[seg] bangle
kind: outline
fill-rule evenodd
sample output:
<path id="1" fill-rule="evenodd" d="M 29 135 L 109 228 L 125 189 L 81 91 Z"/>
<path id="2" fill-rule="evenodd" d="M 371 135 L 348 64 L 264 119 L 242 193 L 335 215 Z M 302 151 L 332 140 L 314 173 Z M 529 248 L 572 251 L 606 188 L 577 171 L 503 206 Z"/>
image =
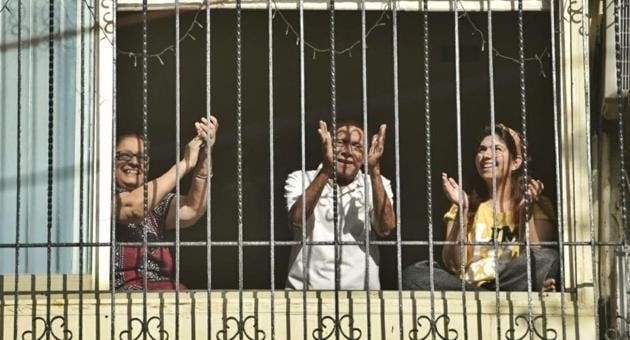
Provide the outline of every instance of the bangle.
<path id="1" fill-rule="evenodd" d="M 205 175 L 200 175 L 199 174 L 195 175 L 196 178 L 204 180 L 208 179 L 208 176 L 207 175 L 203 176 Z M 210 174 L 210 177 L 212 177 L 212 174 Z"/>

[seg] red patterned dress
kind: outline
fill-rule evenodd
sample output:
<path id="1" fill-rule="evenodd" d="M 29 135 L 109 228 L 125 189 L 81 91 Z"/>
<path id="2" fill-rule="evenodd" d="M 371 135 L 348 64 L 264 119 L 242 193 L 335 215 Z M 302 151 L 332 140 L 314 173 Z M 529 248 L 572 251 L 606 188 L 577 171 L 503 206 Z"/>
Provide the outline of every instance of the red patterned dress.
<path id="1" fill-rule="evenodd" d="M 171 193 L 165 197 L 152 209 L 141 223 L 121 224 L 116 224 L 116 242 L 143 242 L 144 238 L 143 234 L 146 228 L 148 242 L 164 242 L 165 221 L 170 203 L 175 195 Z M 144 251 L 143 246 L 120 245 L 116 244 L 115 249 L 115 285 L 117 290 L 143 290 L 144 263 Z M 176 286 L 174 281 L 173 258 L 169 247 L 148 245 L 148 250 L 146 274 L 148 290 L 173 290 Z M 125 189 L 117 188 L 117 194 L 126 191 Z M 186 289 L 186 287 L 180 283 L 180 289 Z"/>

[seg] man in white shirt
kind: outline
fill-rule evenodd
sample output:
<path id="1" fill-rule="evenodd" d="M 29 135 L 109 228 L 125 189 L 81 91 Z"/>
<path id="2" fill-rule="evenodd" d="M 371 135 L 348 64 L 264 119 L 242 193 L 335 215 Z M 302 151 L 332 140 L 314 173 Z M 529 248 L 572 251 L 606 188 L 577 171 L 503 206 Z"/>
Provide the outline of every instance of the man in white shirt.
<path id="1" fill-rule="evenodd" d="M 378 247 L 371 245 L 366 269 L 366 245 L 361 243 L 367 239 L 366 233 L 388 236 L 395 228 L 395 216 L 392 203 L 393 196 L 390 181 L 381 175 L 380 162 L 384 148 L 386 125 L 382 124 L 372 139 L 367 161 L 369 176 L 365 176 L 361 171 L 364 161 L 364 136 L 362 128 L 356 122 L 343 122 L 338 125 L 336 139 L 336 164 L 333 160 L 333 140 L 325 122 L 320 121 L 318 131 L 320 136 L 323 160 L 318 169 L 305 172 L 295 171 L 289 175 L 285 187 L 285 196 L 287 200 L 289 227 L 294 233 L 295 240 L 302 240 L 303 235 L 302 224 L 306 221 L 305 242 L 333 242 L 337 232 L 339 242 L 353 242 L 357 244 L 344 244 L 340 246 L 338 265 L 340 269 L 339 289 L 350 290 L 370 289 L 375 290 L 380 289 L 379 273 L 378 269 L 379 259 Z M 288 289 L 302 289 L 335 290 L 335 245 L 296 245 L 292 247 L 289 272 L 286 285 Z M 337 180 L 337 224 L 335 229 L 334 215 L 333 186 L 334 172 Z M 365 204 L 370 224 L 365 226 L 366 213 Z"/>

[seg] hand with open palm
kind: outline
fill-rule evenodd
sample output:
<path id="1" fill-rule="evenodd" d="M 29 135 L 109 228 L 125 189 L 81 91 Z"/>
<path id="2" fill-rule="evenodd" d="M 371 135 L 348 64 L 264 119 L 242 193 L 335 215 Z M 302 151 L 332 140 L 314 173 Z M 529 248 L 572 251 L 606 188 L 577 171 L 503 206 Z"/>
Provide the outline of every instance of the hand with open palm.
<path id="1" fill-rule="evenodd" d="M 445 194 L 451 203 L 461 207 L 463 203 L 463 209 L 466 210 L 468 206 L 469 199 L 467 194 L 462 191 L 463 197 L 460 201 L 460 187 L 458 183 L 453 178 L 449 177 L 446 173 L 442 173 L 442 178 L 443 190 Z"/>

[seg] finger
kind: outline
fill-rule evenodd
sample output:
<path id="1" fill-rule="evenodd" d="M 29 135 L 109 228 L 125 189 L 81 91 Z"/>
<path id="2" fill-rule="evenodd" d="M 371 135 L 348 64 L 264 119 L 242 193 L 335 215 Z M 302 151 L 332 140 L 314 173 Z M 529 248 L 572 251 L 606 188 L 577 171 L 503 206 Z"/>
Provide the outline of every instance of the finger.
<path id="1" fill-rule="evenodd" d="M 451 182 L 446 178 L 443 181 L 443 189 L 447 192 L 451 192 L 456 189 L 453 187 Z"/>
<path id="2" fill-rule="evenodd" d="M 529 182 L 527 186 L 527 191 L 531 198 L 532 195 L 537 192 L 535 183 L 532 181 Z"/>
<path id="3" fill-rule="evenodd" d="M 376 137 L 376 138 L 375 142 L 376 141 L 375 145 L 377 148 L 377 150 L 382 150 L 384 141 L 383 141 L 382 137 L 379 132 L 379 134 L 374 136 Z"/>
<path id="4" fill-rule="evenodd" d="M 451 188 L 451 184 L 446 173 L 442 173 L 442 181 L 443 187 L 446 191 L 447 190 Z"/>
<path id="5" fill-rule="evenodd" d="M 321 142 L 324 143 L 325 143 L 325 141 L 326 137 L 325 137 L 324 133 L 321 128 L 317 130 L 320 137 Z"/>
<path id="6" fill-rule="evenodd" d="M 450 184 L 453 188 L 453 189 L 457 189 L 458 190 L 459 188 L 458 183 L 452 178 L 450 178 L 448 179 Z"/>
<path id="7" fill-rule="evenodd" d="M 327 124 L 323 121 L 320 120 L 319 122 L 319 126 L 323 133 L 328 133 Z"/>
<path id="8" fill-rule="evenodd" d="M 379 130 L 379 135 L 381 144 L 384 144 L 385 139 L 386 135 L 386 124 L 381 124 Z"/>
<path id="9" fill-rule="evenodd" d="M 530 200 L 530 201 L 534 202 L 538 201 L 538 200 L 539 197 L 538 192 L 534 186 L 530 186 L 530 188 L 528 189 Z"/>
<path id="10" fill-rule="evenodd" d="M 203 142 L 203 141 L 199 136 L 195 136 L 189 143 L 190 146 L 195 148 L 202 144 Z"/>
<path id="11" fill-rule="evenodd" d="M 197 137 L 199 137 L 203 142 L 207 141 L 208 137 L 208 136 L 207 132 L 202 130 L 198 130 L 197 133 Z"/>
<path id="12" fill-rule="evenodd" d="M 215 128 L 215 130 L 218 129 L 219 125 L 217 118 L 214 116 L 210 116 L 210 121 L 212 126 L 213 125 Z"/>
<path id="13" fill-rule="evenodd" d="M 195 125 L 198 130 L 208 131 L 208 125 L 206 123 L 202 123 L 196 122 Z"/>
<path id="14" fill-rule="evenodd" d="M 532 183 L 533 191 L 536 198 L 537 199 L 540 195 L 542 191 L 541 182 L 536 180 L 533 180 Z"/>
<path id="15" fill-rule="evenodd" d="M 376 134 L 372 136 L 371 145 L 371 149 L 372 149 L 376 146 L 378 145 L 379 141 L 379 136 Z"/>

